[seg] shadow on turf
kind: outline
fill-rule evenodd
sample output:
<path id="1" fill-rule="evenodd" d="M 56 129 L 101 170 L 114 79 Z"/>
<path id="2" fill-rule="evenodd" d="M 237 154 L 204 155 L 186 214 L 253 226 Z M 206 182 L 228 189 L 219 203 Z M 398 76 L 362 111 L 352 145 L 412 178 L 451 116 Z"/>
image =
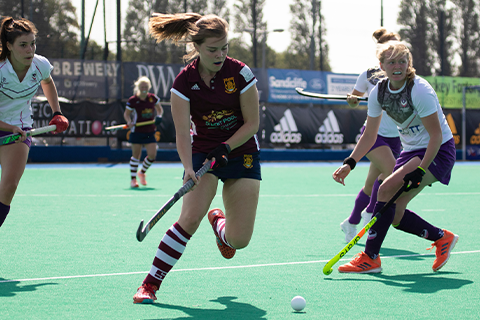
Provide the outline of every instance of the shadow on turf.
<path id="1" fill-rule="evenodd" d="M 36 289 L 41 286 L 52 285 L 57 285 L 57 283 L 46 283 L 31 285 L 20 286 L 18 285 L 22 282 L 20 281 L 9 281 L 8 279 L 0 278 L 0 297 L 13 297 L 15 296 L 17 292 L 26 292 L 38 290 Z"/>
<path id="2" fill-rule="evenodd" d="M 157 190 L 153 187 L 139 187 L 137 188 L 125 188 L 125 190 L 138 191 L 148 191 Z"/>
<path id="3" fill-rule="evenodd" d="M 224 296 L 210 301 L 219 303 L 227 307 L 223 310 L 213 309 L 196 308 L 160 303 L 154 303 L 153 306 L 164 309 L 180 310 L 189 316 L 174 318 L 175 320 L 190 319 L 226 320 L 224 319 L 233 320 L 243 320 L 247 319 L 251 320 L 260 319 L 265 319 L 266 311 L 258 308 L 250 304 L 232 301 L 238 298 L 231 296 Z"/>
<path id="4" fill-rule="evenodd" d="M 385 275 L 380 273 L 376 274 L 363 274 L 359 276 L 363 276 L 370 277 L 363 279 L 356 278 L 340 279 L 335 279 L 327 278 L 324 280 L 343 281 L 377 281 L 389 286 L 403 288 L 403 291 L 424 294 L 430 294 L 438 292 L 442 290 L 454 290 L 459 289 L 465 285 L 473 284 L 473 281 L 447 277 L 449 275 L 459 275 L 462 273 L 454 272 L 441 272 L 436 273 L 411 274 L 397 275 Z"/>

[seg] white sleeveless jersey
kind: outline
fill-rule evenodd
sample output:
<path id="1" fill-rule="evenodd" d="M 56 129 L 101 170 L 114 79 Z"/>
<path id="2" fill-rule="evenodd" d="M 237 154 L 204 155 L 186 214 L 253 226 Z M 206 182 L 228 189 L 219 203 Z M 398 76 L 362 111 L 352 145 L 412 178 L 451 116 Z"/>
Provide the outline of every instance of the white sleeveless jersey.
<path id="1" fill-rule="evenodd" d="M 406 152 L 419 149 L 427 148 L 430 138 L 429 134 L 423 125 L 421 119 L 430 115 L 437 113 L 442 132 L 442 144 L 454 137 L 448 125 L 437 96 L 431 85 L 423 78 L 416 76 L 410 84 L 405 83 L 401 89 L 393 91 L 389 87 L 389 79 L 382 79 L 371 92 L 368 103 L 368 115 L 371 117 L 377 117 L 385 111 L 398 127 L 403 148 Z"/>
<path id="2" fill-rule="evenodd" d="M 0 61 L 0 120 L 7 123 L 21 128 L 32 127 L 33 123 L 32 115 L 31 100 L 37 91 L 41 81 L 49 78 L 51 72 L 54 68 L 45 57 L 35 54 L 32 63 L 21 83 L 9 60 Z"/>
<path id="3" fill-rule="evenodd" d="M 381 78 L 376 77 L 372 77 L 375 72 L 380 71 L 378 67 L 376 68 L 371 68 L 363 72 L 357 79 L 354 89 L 360 92 L 364 92 L 368 95 L 372 90 Z M 378 135 L 389 138 L 398 137 L 399 135 L 397 127 L 393 121 L 384 113 L 381 120 L 380 126 L 378 131 Z"/>

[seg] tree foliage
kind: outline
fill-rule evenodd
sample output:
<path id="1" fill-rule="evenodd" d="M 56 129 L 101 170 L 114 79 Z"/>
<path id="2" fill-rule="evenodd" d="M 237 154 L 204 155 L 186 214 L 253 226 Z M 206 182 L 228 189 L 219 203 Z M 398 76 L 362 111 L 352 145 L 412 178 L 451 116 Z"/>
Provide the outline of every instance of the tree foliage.
<path id="1" fill-rule="evenodd" d="M 434 67 L 433 56 L 433 50 L 431 46 L 429 46 L 429 41 L 434 36 L 433 31 L 433 24 L 429 16 L 429 9 L 426 1 L 422 0 L 402 0 L 401 7 L 397 23 L 404 26 L 399 32 L 401 39 L 411 44 L 411 51 L 413 58 L 413 65 L 419 75 L 427 76 L 432 75 Z"/>
<path id="2" fill-rule="evenodd" d="M 28 2 L 30 5 L 25 5 L 24 9 L 23 16 L 33 22 L 38 30 L 37 39 L 37 53 L 45 56 L 49 58 L 70 58 L 74 57 L 78 58 L 79 52 L 79 45 L 78 41 L 79 27 L 76 11 L 70 0 L 40 0 Z M 21 2 L 8 0 L 0 0 L 0 11 L 3 17 L 10 16 L 17 19 L 22 17 Z"/>
<path id="3" fill-rule="evenodd" d="M 290 31 L 292 35 L 291 42 L 286 52 L 282 53 L 282 68 L 309 70 L 308 69 L 328 71 L 331 70 L 328 59 L 328 44 L 324 41 L 319 41 L 324 38 L 326 34 L 325 20 L 321 13 L 321 9 L 317 6 L 320 4 L 313 1 L 296 0 L 290 6 L 290 10 L 292 14 L 292 19 L 290 23 Z M 319 66 L 322 59 L 323 65 Z M 313 60 L 313 66 L 311 65 Z"/>
<path id="4" fill-rule="evenodd" d="M 473 0 L 453 0 L 453 2 L 456 6 L 457 20 L 459 23 L 459 42 L 460 46 L 458 51 L 461 59 L 461 65 L 459 68 L 459 75 L 463 77 L 476 77 L 480 76 L 479 64 L 480 52 L 480 29 L 479 25 L 478 2 Z"/>

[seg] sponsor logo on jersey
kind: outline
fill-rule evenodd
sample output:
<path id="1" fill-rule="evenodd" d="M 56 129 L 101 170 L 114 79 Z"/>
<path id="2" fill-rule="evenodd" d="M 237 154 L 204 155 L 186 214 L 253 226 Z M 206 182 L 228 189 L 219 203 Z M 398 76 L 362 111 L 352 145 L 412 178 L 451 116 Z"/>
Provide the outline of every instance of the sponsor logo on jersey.
<path id="1" fill-rule="evenodd" d="M 240 72 L 240 73 L 244 78 L 247 83 L 251 81 L 254 77 L 254 75 L 253 73 L 249 67 L 245 65 Z"/>
<path id="2" fill-rule="evenodd" d="M 237 91 L 237 89 L 235 85 L 234 79 L 235 78 L 232 77 L 224 79 L 225 88 L 225 92 L 229 94 L 231 94 Z"/>
<path id="3" fill-rule="evenodd" d="M 315 139 L 315 144 L 342 144 L 344 140 L 344 135 L 340 132 L 340 128 L 337 120 L 333 111 L 334 110 L 328 111 L 327 117 L 324 121 L 322 126 L 319 127 L 319 133 L 316 134 Z"/>
<path id="4" fill-rule="evenodd" d="M 270 142 L 275 143 L 284 143 L 288 144 L 293 143 L 300 143 L 302 138 L 302 134 L 298 132 L 298 129 L 290 109 L 288 109 L 284 112 L 284 116 L 280 120 L 278 124 L 274 127 L 274 131 L 270 135 Z"/>
<path id="5" fill-rule="evenodd" d="M 191 88 L 191 90 L 200 90 L 200 88 L 196 82 Z"/>

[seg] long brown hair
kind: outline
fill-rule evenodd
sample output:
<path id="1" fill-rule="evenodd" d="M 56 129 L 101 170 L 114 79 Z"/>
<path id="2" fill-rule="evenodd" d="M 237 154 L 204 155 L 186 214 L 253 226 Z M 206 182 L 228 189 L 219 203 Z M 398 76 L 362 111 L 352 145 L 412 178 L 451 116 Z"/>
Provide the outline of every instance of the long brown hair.
<path id="1" fill-rule="evenodd" d="M 177 45 L 192 43 L 200 45 L 204 42 L 206 38 L 213 37 L 223 38 L 227 36 L 229 27 L 228 22 L 222 18 L 212 14 L 203 16 L 196 13 L 190 13 L 168 14 L 154 13 L 149 21 L 149 30 L 151 35 L 159 42 L 166 40 L 171 40 Z M 196 57 L 198 53 L 192 45 L 190 49 L 183 57 L 184 61 L 189 61 Z"/>
<path id="2" fill-rule="evenodd" d="M 35 26 L 32 22 L 28 20 L 23 18 L 19 19 L 15 19 L 12 17 L 6 17 L 1 21 L 0 32 L 1 47 L 0 50 L 0 61 L 5 61 L 10 54 L 10 52 L 7 47 L 7 42 L 13 45 L 17 37 L 27 34 L 33 33 L 35 36 L 38 32 Z"/>
<path id="3" fill-rule="evenodd" d="M 407 83 L 411 82 L 415 78 L 416 72 L 415 68 L 413 66 L 413 60 L 412 55 L 410 51 L 405 42 L 397 41 L 389 41 L 385 43 L 378 45 L 377 50 L 377 57 L 382 64 L 388 59 L 396 59 L 400 57 L 406 56 L 408 61 L 408 66 L 407 70 L 406 79 Z"/>

